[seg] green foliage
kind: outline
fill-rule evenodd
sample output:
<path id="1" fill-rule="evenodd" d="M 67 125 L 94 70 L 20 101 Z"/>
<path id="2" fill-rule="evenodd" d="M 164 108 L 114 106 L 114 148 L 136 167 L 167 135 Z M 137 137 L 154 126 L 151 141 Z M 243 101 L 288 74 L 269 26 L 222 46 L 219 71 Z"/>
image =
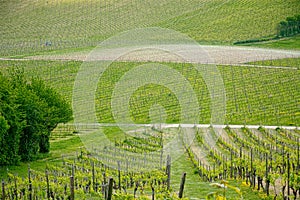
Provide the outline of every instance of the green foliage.
<path id="1" fill-rule="evenodd" d="M 300 16 L 299 14 L 292 17 L 287 17 L 285 21 L 281 21 L 278 25 L 277 30 L 277 37 L 286 37 L 295 35 L 299 33 L 300 33 Z"/>
<path id="2" fill-rule="evenodd" d="M 41 80 L 33 79 L 29 82 L 27 80 L 24 75 L 24 71 L 15 69 L 11 71 L 9 78 L 0 75 L 1 82 L 0 89 L 0 94 L 1 102 L 0 106 L 1 126 L 1 154 L 0 165 L 5 165 L 16 164 L 20 159 L 26 161 L 34 159 L 37 154 L 49 152 L 49 140 L 50 132 L 56 127 L 58 123 L 65 123 L 72 119 L 72 111 L 70 105 L 57 93 L 52 89 L 44 84 Z"/>
<path id="3" fill-rule="evenodd" d="M 20 140 L 20 136 L 21 132 L 24 127 L 24 124 L 21 119 L 22 115 L 21 113 L 17 111 L 18 107 L 16 103 L 16 97 L 13 86 L 9 80 L 0 73 L 0 115 L 1 119 L 0 144 L 0 165 L 16 164 L 21 159 L 18 153 L 18 149 Z"/>
<path id="4" fill-rule="evenodd" d="M 233 44 L 236 45 L 242 44 L 253 43 L 263 42 L 268 41 L 274 39 L 272 38 L 262 38 L 258 39 L 250 39 L 239 41 L 234 42 Z"/>
<path id="5" fill-rule="evenodd" d="M 47 106 L 40 106 L 44 108 L 42 112 L 44 115 L 42 119 L 43 128 L 40 132 L 39 139 L 39 151 L 42 153 L 49 152 L 50 145 L 49 142 L 49 137 L 52 130 L 60 123 L 66 123 L 72 119 L 72 111 L 70 106 L 56 91 L 49 87 L 47 87 L 43 81 L 38 79 L 33 79 L 29 87 L 29 88 L 39 99 L 42 103 Z"/>

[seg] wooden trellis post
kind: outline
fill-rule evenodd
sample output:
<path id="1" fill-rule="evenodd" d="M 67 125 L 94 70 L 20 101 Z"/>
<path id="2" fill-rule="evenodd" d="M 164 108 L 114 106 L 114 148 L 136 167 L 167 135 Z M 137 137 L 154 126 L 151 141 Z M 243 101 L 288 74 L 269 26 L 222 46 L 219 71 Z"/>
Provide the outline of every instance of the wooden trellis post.
<path id="1" fill-rule="evenodd" d="M 121 170 L 120 161 L 118 161 L 118 188 L 121 192 Z"/>
<path id="2" fill-rule="evenodd" d="M 74 186 L 74 177 L 72 176 L 70 176 L 70 194 L 71 192 L 70 196 L 70 200 L 74 200 L 75 199 Z"/>
<path id="3" fill-rule="evenodd" d="M 29 181 L 28 191 L 29 195 L 28 193 L 28 199 L 31 200 L 32 200 L 32 186 L 31 177 L 31 173 L 30 166 L 28 166 L 28 183 Z"/>
<path id="4" fill-rule="evenodd" d="M 230 178 L 233 178 L 233 152 L 231 149 L 230 156 Z"/>
<path id="5" fill-rule="evenodd" d="M 166 175 L 167 173 L 167 190 L 170 190 L 170 185 L 171 171 L 171 158 L 169 154 L 167 157 L 167 158 Z"/>
<path id="6" fill-rule="evenodd" d="M 289 182 L 290 178 L 290 156 L 288 152 L 287 157 L 287 195 L 289 199 L 290 193 L 290 186 Z"/>
<path id="7" fill-rule="evenodd" d="M 47 191 L 47 199 L 50 200 L 50 192 L 49 181 L 48 170 L 46 170 L 45 173 L 46 177 Z"/>
<path id="8" fill-rule="evenodd" d="M 181 198 L 183 197 L 183 194 L 185 182 L 186 177 L 186 173 L 185 171 L 182 175 L 180 186 L 179 194 L 178 197 Z"/>
<path id="9" fill-rule="evenodd" d="M 266 182 L 265 191 L 269 197 L 269 190 L 270 180 L 268 178 L 269 170 L 268 159 L 268 155 L 266 152 L 265 157 L 266 155 L 266 172 L 265 177 L 266 175 L 265 179 L 266 177 Z"/>
<path id="10" fill-rule="evenodd" d="M 107 200 L 112 200 L 112 196 L 113 186 L 113 178 L 111 178 L 113 177 L 109 178 L 108 187 L 108 193 Z"/>
<path id="11" fill-rule="evenodd" d="M 300 170 L 300 138 L 298 138 L 297 147 L 297 170 Z"/>
<path id="12" fill-rule="evenodd" d="M 5 183 L 3 179 L 2 181 L 2 200 L 5 200 L 5 194 L 6 196 L 5 191 Z"/>
<path id="13" fill-rule="evenodd" d="M 155 190 L 153 186 L 151 186 L 152 192 L 152 200 L 155 200 Z"/>
<path id="14" fill-rule="evenodd" d="M 92 178 L 93 190 L 96 191 L 96 187 L 95 178 L 95 165 L 93 161 L 92 162 Z"/>

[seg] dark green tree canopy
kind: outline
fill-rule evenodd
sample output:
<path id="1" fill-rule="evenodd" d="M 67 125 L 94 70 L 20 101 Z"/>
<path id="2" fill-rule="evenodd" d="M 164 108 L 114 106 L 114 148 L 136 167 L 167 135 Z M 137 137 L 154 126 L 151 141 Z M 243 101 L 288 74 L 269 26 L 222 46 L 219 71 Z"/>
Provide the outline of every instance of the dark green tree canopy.
<path id="1" fill-rule="evenodd" d="M 286 21 L 282 21 L 278 24 L 277 31 L 277 36 L 280 37 L 286 37 L 295 35 L 300 33 L 300 16 L 299 14 L 292 17 L 288 17 L 287 16 Z"/>
<path id="2" fill-rule="evenodd" d="M 0 165 L 8 165 L 17 164 L 20 160 L 24 161 L 33 160 L 38 153 L 42 153 L 49 152 L 50 147 L 49 138 L 51 131 L 56 127 L 58 123 L 65 123 L 72 120 L 72 112 L 71 105 L 66 102 L 62 96 L 50 87 L 45 84 L 42 80 L 35 78 L 28 80 L 24 77 L 22 70 L 13 70 L 10 76 L 6 77 L 0 73 Z"/>

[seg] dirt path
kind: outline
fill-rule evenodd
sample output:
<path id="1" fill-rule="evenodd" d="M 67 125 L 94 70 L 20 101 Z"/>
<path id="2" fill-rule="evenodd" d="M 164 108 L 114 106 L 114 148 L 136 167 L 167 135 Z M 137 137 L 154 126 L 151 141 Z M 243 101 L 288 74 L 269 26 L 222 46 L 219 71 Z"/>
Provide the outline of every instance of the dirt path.
<path id="1" fill-rule="evenodd" d="M 198 45 L 157 45 L 153 46 L 145 46 L 139 47 L 135 46 L 101 50 L 94 50 L 93 53 L 97 60 L 108 60 L 131 61 L 156 61 L 181 62 L 185 62 L 205 64 L 209 63 L 218 64 L 241 64 L 255 61 L 288 58 L 295 58 L 300 57 L 300 51 L 286 50 L 281 50 L 258 48 L 248 47 L 226 46 Z M 91 58 L 85 50 L 84 52 L 77 52 L 54 55 L 45 55 L 29 56 L 22 59 L 4 58 L 0 58 L 2 60 L 73 60 L 84 61 Z"/>
<path id="2" fill-rule="evenodd" d="M 193 142 L 189 144 L 187 144 L 190 148 L 193 153 L 199 161 L 206 166 L 210 166 L 210 164 L 208 160 L 206 159 L 207 157 L 207 152 L 202 145 L 197 144 L 197 140 L 196 142 L 194 138 L 193 137 Z M 192 135 L 196 134 L 194 128 L 184 128 L 183 130 L 185 133 L 185 135 Z"/>

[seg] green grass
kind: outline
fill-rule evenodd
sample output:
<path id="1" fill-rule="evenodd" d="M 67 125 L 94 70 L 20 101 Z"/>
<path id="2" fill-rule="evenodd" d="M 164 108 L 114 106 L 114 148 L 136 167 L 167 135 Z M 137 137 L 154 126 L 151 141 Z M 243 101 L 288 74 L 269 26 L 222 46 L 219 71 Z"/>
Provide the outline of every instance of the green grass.
<path id="1" fill-rule="evenodd" d="M 125 135 L 122 130 L 118 127 L 104 127 L 103 130 L 103 132 L 110 141 L 122 140 L 125 139 Z"/>
<path id="2" fill-rule="evenodd" d="M 300 8 L 298 0 L 229 0 L 225 1 L 217 0 L 208 0 L 202 1 L 194 0 L 186 2 L 175 0 L 154 0 L 150 2 L 133 1 L 129 0 L 121 1 L 114 0 L 98 1 L 94 0 L 86 1 L 78 1 L 72 0 L 56 1 L 48 0 L 34 1 L 26 0 L 21 2 L 4 0 L 1 1 L 0 16 L 0 40 L 1 38 L 0 53 L 1 56 L 31 55 L 37 53 L 61 50 L 69 52 L 77 51 L 76 48 L 90 48 L 107 38 L 118 33 L 135 28 L 141 28 L 145 27 L 156 26 L 173 29 L 186 34 L 200 43 L 217 44 L 223 43 L 230 44 L 235 41 L 274 35 L 276 32 L 276 25 L 287 17 L 297 13 Z M 51 42 L 51 46 L 45 46 L 46 41 Z"/>
<path id="3" fill-rule="evenodd" d="M 244 46 L 255 46 L 265 48 L 285 49 L 300 50 L 300 35 L 299 35 L 291 37 L 285 38 L 284 38 L 277 40 L 273 40 L 265 42 L 252 43 L 241 45 Z"/>
<path id="4" fill-rule="evenodd" d="M 8 173 L 13 174 L 15 174 L 21 177 L 27 177 L 28 172 L 27 170 L 29 165 L 31 169 L 32 169 L 40 171 L 45 171 L 47 164 L 60 165 L 62 164 L 62 155 L 67 154 L 75 154 L 76 151 L 79 151 L 79 148 L 83 146 L 80 137 L 76 135 L 71 135 L 73 136 L 69 136 L 63 140 L 57 140 L 59 141 L 53 140 L 55 141 L 51 140 L 50 145 L 50 153 L 46 154 L 41 154 L 39 155 L 37 161 L 27 162 L 26 163 L 22 162 L 16 166 L 4 166 L 0 167 L 0 179 L 5 179 L 8 177 Z"/>

